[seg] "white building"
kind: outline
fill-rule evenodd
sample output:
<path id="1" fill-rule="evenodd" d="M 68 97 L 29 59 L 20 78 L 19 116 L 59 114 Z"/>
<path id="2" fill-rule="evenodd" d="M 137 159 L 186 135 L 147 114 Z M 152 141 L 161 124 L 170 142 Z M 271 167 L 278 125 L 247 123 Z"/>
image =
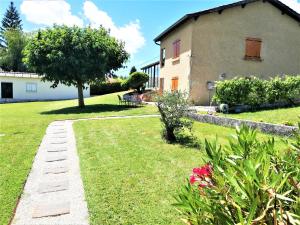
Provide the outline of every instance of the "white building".
<path id="1" fill-rule="evenodd" d="M 51 88 L 52 82 L 43 82 L 37 74 L 27 73 L 4 72 L 0 72 L 0 91 L 1 95 L 0 102 L 7 102 L 26 101 L 51 100 L 74 99 L 78 97 L 78 92 L 76 86 L 68 86 L 60 84 L 55 88 Z M 90 97 L 90 89 L 88 85 L 88 88 L 83 90 L 84 97 Z"/>

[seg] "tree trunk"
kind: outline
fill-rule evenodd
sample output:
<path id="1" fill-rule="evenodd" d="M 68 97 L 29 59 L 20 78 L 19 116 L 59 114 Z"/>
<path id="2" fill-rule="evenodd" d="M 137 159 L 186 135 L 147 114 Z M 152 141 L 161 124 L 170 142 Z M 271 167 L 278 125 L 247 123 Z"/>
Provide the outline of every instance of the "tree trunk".
<path id="1" fill-rule="evenodd" d="M 78 104 L 79 108 L 83 108 L 85 107 L 83 93 L 83 86 L 82 81 L 77 81 L 78 95 Z"/>
<path id="2" fill-rule="evenodd" d="M 172 143 L 176 142 L 176 137 L 174 133 L 174 129 L 166 128 L 165 132 L 166 132 L 165 136 L 166 140 L 170 143 Z"/>

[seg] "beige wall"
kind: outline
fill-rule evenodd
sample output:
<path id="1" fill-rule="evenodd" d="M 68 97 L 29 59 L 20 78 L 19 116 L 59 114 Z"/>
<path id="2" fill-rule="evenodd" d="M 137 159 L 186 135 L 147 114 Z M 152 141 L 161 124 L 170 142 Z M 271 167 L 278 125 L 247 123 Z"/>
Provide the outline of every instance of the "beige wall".
<path id="1" fill-rule="evenodd" d="M 226 79 L 244 75 L 255 75 L 265 78 L 279 74 L 300 74 L 300 26 L 298 22 L 287 15 L 282 15 L 281 11 L 269 3 L 263 3 L 262 1 L 248 4 L 243 8 L 239 6 L 232 8 L 223 10 L 222 14 L 214 13 L 201 16 L 196 20 L 192 19 L 179 27 L 165 38 L 161 42 L 161 46 L 166 48 L 166 64 L 161 70 L 161 77 L 165 77 L 165 90 L 171 87 L 171 76 L 179 76 L 179 84 L 180 90 L 189 90 L 191 100 L 198 104 L 209 104 L 209 95 L 206 85 L 207 81 L 212 81 L 219 80 L 219 74 L 226 73 Z M 255 61 L 244 60 L 245 50 L 245 40 L 247 37 L 262 38 L 261 62 Z M 180 64 L 172 65 L 172 42 L 178 38 L 181 39 L 181 49 Z"/>
<path id="2" fill-rule="evenodd" d="M 237 76 L 246 75 L 256 75 L 260 77 L 265 78 L 279 74 L 300 74 L 300 27 L 298 22 L 287 15 L 282 15 L 281 11 L 269 3 L 257 2 L 255 3 L 247 4 L 245 8 L 237 7 L 225 10 L 221 14 L 213 13 L 201 16 L 194 22 L 192 44 L 192 59 L 191 86 L 190 97 L 200 104 L 208 104 L 209 95 L 206 86 L 206 82 L 210 80 L 219 80 L 220 73 L 226 73 L 226 80 Z M 262 62 L 254 61 L 244 60 L 245 50 L 245 41 L 246 37 L 262 38 L 262 44 L 261 54 Z"/>
<path id="3" fill-rule="evenodd" d="M 190 63 L 191 48 L 192 32 L 192 24 L 188 22 L 182 26 L 181 26 L 174 32 L 170 33 L 166 39 L 161 40 L 161 48 L 166 48 L 166 58 L 164 67 L 160 68 L 160 78 L 164 78 L 164 90 L 166 91 L 171 90 L 171 83 L 172 77 L 178 77 L 178 88 L 183 91 L 189 92 L 189 87 Z M 173 59 L 173 42 L 179 39 L 181 40 L 180 49 L 180 55 L 178 59 Z"/>

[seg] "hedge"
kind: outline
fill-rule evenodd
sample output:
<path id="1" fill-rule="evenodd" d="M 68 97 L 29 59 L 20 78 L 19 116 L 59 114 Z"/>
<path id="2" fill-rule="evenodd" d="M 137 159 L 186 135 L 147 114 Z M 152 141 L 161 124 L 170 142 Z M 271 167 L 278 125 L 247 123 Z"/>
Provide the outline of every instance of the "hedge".
<path id="1" fill-rule="evenodd" d="M 116 81 L 114 82 L 101 82 L 93 84 L 90 85 L 90 94 L 93 95 L 100 95 L 112 93 L 123 91 L 129 90 L 127 89 L 129 88 L 121 84 L 124 82 L 120 81 Z"/>
<path id="2" fill-rule="evenodd" d="M 216 102 L 220 104 L 222 103 L 227 104 L 230 106 L 241 105 L 249 105 L 253 107 L 257 107 L 266 104 L 272 104 L 282 102 L 289 104 L 295 104 L 295 100 L 300 99 L 300 75 L 292 76 L 276 77 L 269 80 L 264 80 L 254 77 L 247 77 L 235 78 L 231 80 L 217 81 L 216 86 L 216 90 L 213 99 Z"/>

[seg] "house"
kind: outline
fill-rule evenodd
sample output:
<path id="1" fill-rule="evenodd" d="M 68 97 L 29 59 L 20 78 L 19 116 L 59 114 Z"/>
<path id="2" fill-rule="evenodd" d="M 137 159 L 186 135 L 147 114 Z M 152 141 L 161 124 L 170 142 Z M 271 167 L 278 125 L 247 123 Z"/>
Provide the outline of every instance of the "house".
<path id="1" fill-rule="evenodd" d="M 49 87 L 53 84 L 50 82 L 45 82 L 41 81 L 41 77 L 36 74 L 28 73 L 4 72 L 0 72 L 0 91 L 1 95 L 0 102 L 9 102 L 26 101 L 49 100 L 74 99 L 78 97 L 78 92 L 76 86 L 68 86 L 60 84 L 54 89 L 54 88 Z M 90 97 L 89 85 L 83 92 L 85 97 Z"/>
<path id="2" fill-rule="evenodd" d="M 287 74 L 293 75 L 300 74 L 300 15 L 292 9 L 277 0 L 246 0 L 186 15 L 160 34 L 154 40 L 160 47 L 160 90 L 177 90 L 186 91 L 195 104 L 208 105 L 213 94 L 214 82 L 219 80 L 230 79 L 236 76 L 246 76 L 255 75 L 261 78 L 267 79 L 272 76 Z"/>

